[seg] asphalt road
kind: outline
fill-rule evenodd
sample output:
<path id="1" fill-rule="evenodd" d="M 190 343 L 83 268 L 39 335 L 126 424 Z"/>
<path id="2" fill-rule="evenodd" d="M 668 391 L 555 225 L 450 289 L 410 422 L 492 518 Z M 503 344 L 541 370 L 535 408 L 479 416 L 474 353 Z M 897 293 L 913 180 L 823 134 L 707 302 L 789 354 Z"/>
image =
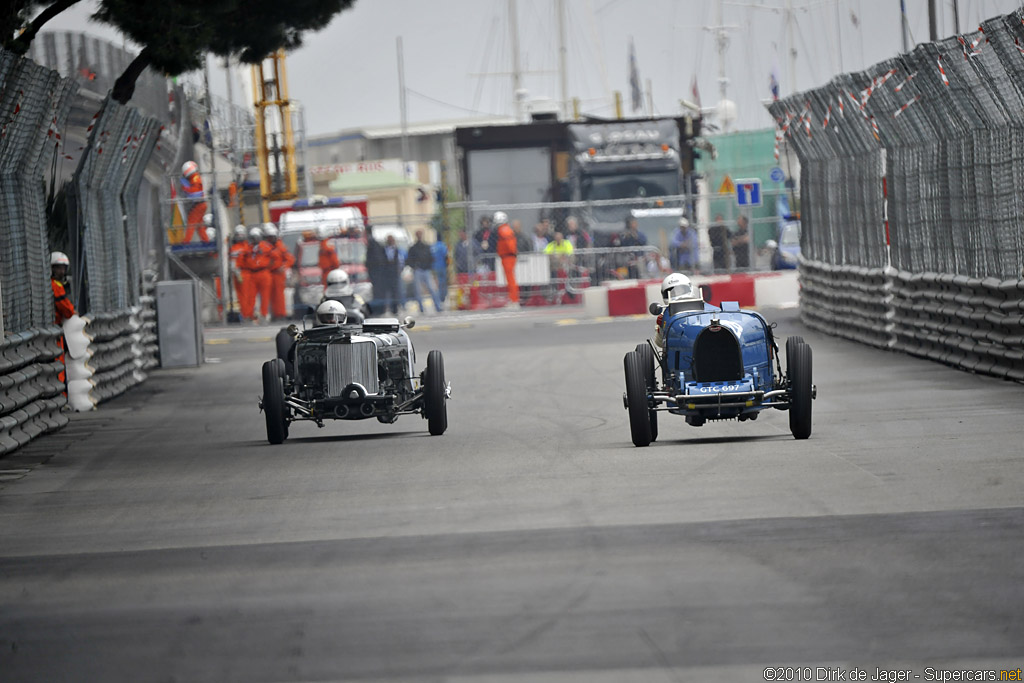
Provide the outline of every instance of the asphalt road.
<path id="1" fill-rule="evenodd" d="M 421 418 L 294 426 L 284 446 L 268 446 L 258 405 L 261 362 L 274 354 L 270 328 L 208 329 L 208 363 L 199 369 L 155 371 L 146 383 L 0 461 L 0 681 L 763 681 L 766 667 L 800 667 L 768 672 L 778 680 L 826 680 L 828 667 L 843 673 L 910 670 L 909 680 L 942 680 L 944 671 L 1024 668 L 1024 477 L 1021 421 L 1024 387 L 820 335 L 802 327 L 794 311 L 778 311 L 778 335 L 802 334 L 813 347 L 817 394 L 812 438 L 797 443 L 789 434 L 786 413 L 765 413 L 755 422 L 687 426 L 680 417 L 662 416 L 660 439 L 648 449 L 633 448 L 623 404 L 622 356 L 653 329 L 651 318 L 593 322 L 542 314 L 425 319 L 412 334 L 423 363 L 428 349 L 442 349 L 453 390 L 447 434 L 431 438 Z"/>

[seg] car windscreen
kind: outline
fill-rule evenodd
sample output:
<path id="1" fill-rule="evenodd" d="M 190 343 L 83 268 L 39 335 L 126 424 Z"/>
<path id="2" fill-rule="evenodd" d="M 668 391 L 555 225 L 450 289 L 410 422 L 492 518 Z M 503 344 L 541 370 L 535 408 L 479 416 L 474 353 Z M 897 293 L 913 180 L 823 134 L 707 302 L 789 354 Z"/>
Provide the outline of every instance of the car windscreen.
<path id="1" fill-rule="evenodd" d="M 652 197 L 678 194 L 678 172 L 658 172 L 656 173 L 634 173 L 626 175 L 604 176 L 597 175 L 585 176 L 582 186 L 582 199 L 587 200 L 599 200 Z"/>
<path id="2" fill-rule="evenodd" d="M 300 250 L 299 267 L 304 268 L 315 267 L 319 266 L 319 242 L 303 242 L 300 246 Z"/>
<path id="3" fill-rule="evenodd" d="M 678 174 L 674 172 L 657 172 L 655 173 L 635 173 L 627 175 L 605 176 L 598 175 L 584 176 L 581 188 L 583 201 L 654 197 L 678 194 Z M 593 217 L 599 224 L 612 225 L 619 229 L 623 229 L 625 220 L 630 214 L 630 209 L 637 208 L 637 204 L 593 206 L 592 210 Z"/>
<path id="4" fill-rule="evenodd" d="M 800 226 L 798 222 L 790 222 L 783 225 L 781 232 L 779 241 L 780 245 L 795 246 L 800 246 Z"/>
<path id="5" fill-rule="evenodd" d="M 366 257 L 366 245 L 363 239 L 356 238 L 335 238 L 334 245 L 340 263 L 351 264 L 361 264 L 365 263 Z"/>

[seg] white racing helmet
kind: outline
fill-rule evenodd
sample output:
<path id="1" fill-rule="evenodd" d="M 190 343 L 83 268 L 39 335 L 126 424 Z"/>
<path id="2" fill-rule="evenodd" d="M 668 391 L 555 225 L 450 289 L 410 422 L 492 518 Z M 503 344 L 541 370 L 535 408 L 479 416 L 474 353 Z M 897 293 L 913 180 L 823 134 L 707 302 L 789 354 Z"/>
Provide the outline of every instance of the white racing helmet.
<path id="1" fill-rule="evenodd" d="M 341 302 L 334 300 L 326 300 L 317 307 L 316 314 L 317 323 L 321 325 L 330 325 L 343 324 L 347 317 L 347 309 Z"/>
<path id="2" fill-rule="evenodd" d="M 62 252 L 56 251 L 51 253 L 50 258 L 50 266 L 59 265 L 70 266 L 70 261 L 67 255 Z"/>
<path id="3" fill-rule="evenodd" d="M 502 211 L 496 211 L 493 216 L 492 221 L 495 226 L 499 226 L 508 223 L 508 217 L 506 213 Z"/>
<path id="4" fill-rule="evenodd" d="M 328 286 L 335 285 L 343 286 L 349 284 L 349 275 L 345 270 L 338 268 L 330 271 L 327 275 L 326 281 Z"/>
<path id="5" fill-rule="evenodd" d="M 267 222 L 262 225 L 262 229 L 263 233 L 266 237 L 277 237 L 279 233 L 277 228 L 272 222 Z"/>
<path id="6" fill-rule="evenodd" d="M 698 288 L 695 288 L 688 277 L 680 273 L 672 273 L 664 279 L 661 286 L 661 290 L 664 303 L 667 304 L 679 301 L 700 298 L 700 292 Z"/>

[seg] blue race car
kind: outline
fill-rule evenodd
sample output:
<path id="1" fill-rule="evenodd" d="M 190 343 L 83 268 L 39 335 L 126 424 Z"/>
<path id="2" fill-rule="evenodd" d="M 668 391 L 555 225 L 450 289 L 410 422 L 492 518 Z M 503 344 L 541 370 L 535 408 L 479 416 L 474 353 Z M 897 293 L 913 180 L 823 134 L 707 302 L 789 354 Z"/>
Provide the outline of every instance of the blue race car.
<path id="1" fill-rule="evenodd" d="M 791 432 L 796 439 L 807 439 L 811 433 L 811 402 L 817 395 L 812 380 L 812 349 L 798 336 L 790 336 L 785 343 L 786 371 L 782 370 L 778 349 L 771 327 L 759 313 L 740 309 L 737 303 L 723 302 L 721 308 L 705 303 L 698 297 L 651 305 L 651 314 L 662 316 L 658 345 L 649 342 L 640 344 L 624 358 L 626 391 L 622 397 L 629 416 L 632 441 L 637 446 L 648 446 L 658 435 L 658 411 L 685 416 L 689 425 L 700 426 L 709 420 L 736 419 L 740 421 L 756 419 L 761 411 L 768 409 L 789 410 Z M 662 381 L 656 380 L 658 367 Z"/>

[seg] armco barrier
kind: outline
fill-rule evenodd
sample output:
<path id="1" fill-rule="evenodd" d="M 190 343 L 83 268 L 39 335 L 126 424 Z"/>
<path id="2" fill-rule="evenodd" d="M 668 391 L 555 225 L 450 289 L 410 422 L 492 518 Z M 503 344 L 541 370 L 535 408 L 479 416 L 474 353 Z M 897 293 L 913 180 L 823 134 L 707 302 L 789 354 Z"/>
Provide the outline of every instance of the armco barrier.
<path id="1" fill-rule="evenodd" d="M 6 454 L 42 434 L 64 426 L 69 418 L 60 411 L 67 401 L 62 393 L 63 385 L 58 376 L 64 366 L 58 361 L 60 330 L 56 325 L 8 335 L 0 344 L 0 454 Z"/>

